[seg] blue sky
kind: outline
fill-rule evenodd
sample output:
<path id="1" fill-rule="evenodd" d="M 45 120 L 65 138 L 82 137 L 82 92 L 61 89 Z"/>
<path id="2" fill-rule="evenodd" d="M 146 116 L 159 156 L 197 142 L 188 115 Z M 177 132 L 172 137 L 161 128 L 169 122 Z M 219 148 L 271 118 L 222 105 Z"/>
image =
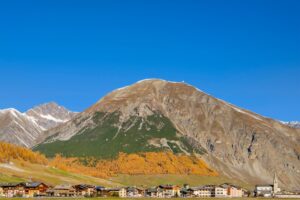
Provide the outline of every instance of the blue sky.
<path id="1" fill-rule="evenodd" d="M 112 0 L 92 1 L 12 1 L 0 1 L 0 108 L 14 107 L 22 111 L 45 102 L 54 101 L 76 111 L 82 111 L 112 90 L 135 82 L 142 79 L 155 77 L 173 81 L 185 81 L 212 95 L 265 116 L 287 121 L 300 119 L 300 1 L 251 0 L 247 1 L 182 1 L 171 0 L 150 1 L 116 1 Z"/>

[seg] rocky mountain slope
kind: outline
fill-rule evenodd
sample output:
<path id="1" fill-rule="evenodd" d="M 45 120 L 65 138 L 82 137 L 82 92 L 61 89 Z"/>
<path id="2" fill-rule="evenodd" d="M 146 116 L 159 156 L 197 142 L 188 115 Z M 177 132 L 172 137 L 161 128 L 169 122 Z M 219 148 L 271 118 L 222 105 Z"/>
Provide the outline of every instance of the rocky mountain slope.
<path id="1" fill-rule="evenodd" d="M 48 103 L 33 108 L 29 110 L 25 113 L 22 113 L 15 109 L 6 109 L 0 110 L 0 141 L 4 141 L 15 144 L 21 145 L 27 147 L 31 147 L 36 144 L 37 140 L 42 134 L 43 132 L 67 121 L 74 117 L 76 113 L 71 112 L 55 103 Z"/>
<path id="2" fill-rule="evenodd" d="M 51 156 L 58 152 L 68 156 L 85 156 L 114 157 L 118 151 L 128 152 L 171 150 L 178 153 L 195 154 L 203 158 L 215 169 L 227 176 L 251 183 L 271 183 L 273 174 L 276 171 L 284 188 L 300 188 L 300 133 L 299 129 L 292 128 L 276 121 L 237 107 L 209 95 L 187 84 L 170 82 L 154 79 L 141 81 L 133 85 L 113 91 L 87 110 L 79 114 L 72 120 L 46 132 L 43 138 L 44 142 L 34 148 Z"/>

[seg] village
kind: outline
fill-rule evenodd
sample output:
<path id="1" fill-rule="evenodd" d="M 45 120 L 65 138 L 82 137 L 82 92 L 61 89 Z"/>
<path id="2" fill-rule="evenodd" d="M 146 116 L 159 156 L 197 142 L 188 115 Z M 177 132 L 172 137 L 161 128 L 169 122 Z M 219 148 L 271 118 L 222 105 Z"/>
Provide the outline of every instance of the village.
<path id="1" fill-rule="evenodd" d="M 191 187 L 187 184 L 185 184 L 181 187 L 177 185 L 160 185 L 155 187 L 147 188 L 132 186 L 126 187 L 108 188 L 101 186 L 97 186 L 85 184 L 71 185 L 66 184 L 51 186 L 41 182 L 32 182 L 10 183 L 0 183 L 0 197 L 5 197 L 9 198 L 16 197 L 23 197 L 27 198 L 34 197 L 109 197 L 132 198 L 143 198 L 147 197 L 152 198 L 170 198 L 209 197 L 223 198 L 252 197 L 269 197 L 292 198 L 300 198 L 300 193 L 294 193 L 282 192 L 278 186 L 278 182 L 276 174 L 274 175 L 273 185 L 256 185 L 254 191 L 250 191 L 238 186 L 229 183 L 225 183 L 220 185 L 206 185 L 195 187 Z"/>
<path id="2" fill-rule="evenodd" d="M 237 186 L 231 184 L 225 183 L 221 185 L 208 185 L 196 187 L 189 187 L 188 183 L 182 187 L 175 185 L 162 185 L 145 189 L 140 187 L 131 186 L 130 187 L 107 188 L 100 186 L 95 186 L 86 184 L 72 185 L 59 185 L 52 187 L 40 182 L 25 182 L 21 183 L 4 183 L 0 184 L 0 197 L 9 197 L 7 198 L 16 197 L 88 197 L 118 197 L 123 198 L 127 197 L 132 198 L 144 197 L 161 198 L 190 197 L 239 197 L 250 196 L 248 191 Z"/>

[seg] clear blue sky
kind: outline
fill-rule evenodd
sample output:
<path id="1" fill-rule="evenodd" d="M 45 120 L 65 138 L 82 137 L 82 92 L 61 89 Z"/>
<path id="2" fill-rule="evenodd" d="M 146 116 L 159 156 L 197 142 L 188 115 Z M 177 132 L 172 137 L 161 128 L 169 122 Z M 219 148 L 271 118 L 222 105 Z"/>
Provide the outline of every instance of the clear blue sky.
<path id="1" fill-rule="evenodd" d="M 282 120 L 300 120 L 300 1 L 251 0 L 247 1 L 218 1 L 214 0 L 200 1 L 177 0 L 141 1 L 120 0 L 56 1 L 10 1 L 0 1 L 0 108 L 14 107 L 23 111 L 43 102 L 55 101 L 75 111 L 81 111 L 90 106 L 111 90 L 130 84 L 142 79 L 155 77 L 175 81 L 185 81 L 214 96 L 266 116 Z"/>

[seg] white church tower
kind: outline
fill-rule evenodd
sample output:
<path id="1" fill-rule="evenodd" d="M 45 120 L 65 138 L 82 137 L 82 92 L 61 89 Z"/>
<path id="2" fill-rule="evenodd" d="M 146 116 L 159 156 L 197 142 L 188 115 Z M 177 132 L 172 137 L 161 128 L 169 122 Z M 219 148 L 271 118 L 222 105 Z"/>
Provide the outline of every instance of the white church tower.
<path id="1" fill-rule="evenodd" d="M 278 185 L 278 180 L 276 172 L 274 173 L 273 186 L 273 195 L 276 195 L 279 191 L 280 193 L 280 189 Z"/>

